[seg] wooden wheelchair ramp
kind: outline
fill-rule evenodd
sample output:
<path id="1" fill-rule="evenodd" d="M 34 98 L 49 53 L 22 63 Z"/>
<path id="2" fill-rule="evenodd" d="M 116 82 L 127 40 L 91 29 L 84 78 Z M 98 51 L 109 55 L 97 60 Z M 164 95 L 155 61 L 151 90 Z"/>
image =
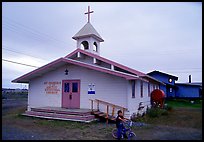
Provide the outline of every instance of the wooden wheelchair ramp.
<path id="1" fill-rule="evenodd" d="M 122 110 L 123 114 L 128 110 L 127 108 L 117 105 L 101 100 L 97 99 L 94 100 L 90 99 L 91 103 L 91 107 L 92 113 L 90 113 L 96 116 L 94 117 L 100 118 L 104 118 L 106 119 L 106 123 L 108 123 L 108 121 L 112 121 L 114 122 L 116 121 L 117 111 L 118 110 Z M 105 110 L 101 109 L 101 107 L 105 107 L 106 108 Z M 96 106 L 96 108 L 93 107 Z"/>

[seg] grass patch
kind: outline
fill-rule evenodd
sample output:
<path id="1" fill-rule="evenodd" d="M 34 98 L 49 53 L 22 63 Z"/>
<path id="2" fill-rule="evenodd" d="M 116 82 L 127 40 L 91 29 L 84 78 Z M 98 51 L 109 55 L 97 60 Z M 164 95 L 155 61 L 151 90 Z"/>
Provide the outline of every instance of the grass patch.
<path id="1" fill-rule="evenodd" d="M 63 127 L 67 129 L 80 129 L 82 130 L 89 127 L 89 124 L 80 122 L 69 121 L 57 120 L 47 119 L 32 117 L 26 116 L 22 116 L 20 113 L 18 116 L 19 119 L 24 120 L 30 120 L 28 119 L 32 120 L 32 122 L 39 126 L 43 126 L 51 128 L 55 128 L 59 127 L 57 128 Z"/>
<path id="2" fill-rule="evenodd" d="M 173 99 L 169 100 L 166 100 L 165 103 L 169 106 L 173 107 L 174 108 L 182 107 L 195 108 L 202 108 L 202 100 L 197 100 L 183 99 Z"/>

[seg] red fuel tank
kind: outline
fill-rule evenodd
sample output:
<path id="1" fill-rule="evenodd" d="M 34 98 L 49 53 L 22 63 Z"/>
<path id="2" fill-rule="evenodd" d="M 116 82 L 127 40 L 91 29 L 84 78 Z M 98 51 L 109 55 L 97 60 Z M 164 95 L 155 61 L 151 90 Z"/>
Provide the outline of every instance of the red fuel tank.
<path id="1" fill-rule="evenodd" d="M 162 108 L 163 108 L 164 102 L 165 94 L 162 90 L 158 89 L 156 89 L 152 91 L 151 94 L 151 101 L 153 106 L 158 106 Z"/>

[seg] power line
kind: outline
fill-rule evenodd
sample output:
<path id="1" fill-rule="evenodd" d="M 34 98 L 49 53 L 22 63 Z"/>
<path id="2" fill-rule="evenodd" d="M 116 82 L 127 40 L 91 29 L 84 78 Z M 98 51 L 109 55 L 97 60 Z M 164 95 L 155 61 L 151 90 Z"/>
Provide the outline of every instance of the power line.
<path id="1" fill-rule="evenodd" d="M 37 66 L 30 65 L 22 63 L 17 62 L 4 59 L 1 59 L 4 61 L 16 64 L 18 64 L 26 66 L 38 68 Z"/>
<path id="2" fill-rule="evenodd" d="M 62 43 L 67 46 L 67 43 L 61 40 L 59 40 L 53 37 L 48 34 L 35 30 L 37 29 L 31 28 L 15 21 L 10 19 L 10 18 L 4 16 L 2 16 L 13 23 L 6 22 L 9 23 L 6 25 L 11 27 L 9 28 L 15 28 L 20 29 L 17 27 L 19 27 L 25 31 L 29 32 L 37 36 L 40 36 L 45 38 L 45 37 L 51 40 L 56 41 L 62 44 Z M 5 25 L 4 23 L 3 25 Z"/>
<path id="3" fill-rule="evenodd" d="M 5 29 L 13 32 L 18 34 L 18 38 L 21 33 L 22 35 L 22 32 L 26 32 L 26 34 L 30 36 L 36 40 L 40 41 L 41 43 L 44 38 L 45 40 L 44 36 L 43 38 L 40 36 L 35 35 L 37 34 L 33 34 L 30 32 L 28 32 L 24 30 L 25 31 L 21 30 L 21 31 L 14 29 L 16 28 L 10 27 L 5 27 L 3 23 L 2 25 L 3 29 Z"/>
<path id="4" fill-rule="evenodd" d="M 30 55 L 17 51 L 11 50 L 12 49 L 3 48 L 4 47 L 8 47 L 3 45 L 3 47 L 1 48 L 4 50 L 5 50 L 16 53 L 21 54 L 32 57 L 38 59 L 42 60 L 47 61 L 47 60 L 37 57 Z"/>

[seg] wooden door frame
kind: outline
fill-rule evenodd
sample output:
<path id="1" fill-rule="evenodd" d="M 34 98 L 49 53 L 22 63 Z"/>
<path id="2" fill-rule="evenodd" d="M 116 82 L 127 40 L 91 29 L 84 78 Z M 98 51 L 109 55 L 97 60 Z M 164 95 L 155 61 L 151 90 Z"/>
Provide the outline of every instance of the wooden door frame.
<path id="1" fill-rule="evenodd" d="M 64 90 L 63 85 L 65 81 L 66 83 L 66 81 L 71 83 L 76 81 L 79 82 L 78 86 L 79 100 L 79 109 L 80 107 L 80 94 L 81 80 L 80 79 L 76 79 L 70 80 L 72 79 L 68 79 L 66 80 L 62 80 L 62 90 L 61 95 L 62 93 L 61 102 L 61 106 L 63 109 L 63 96 Z M 70 87 L 70 89 L 71 89 L 71 88 Z"/>

